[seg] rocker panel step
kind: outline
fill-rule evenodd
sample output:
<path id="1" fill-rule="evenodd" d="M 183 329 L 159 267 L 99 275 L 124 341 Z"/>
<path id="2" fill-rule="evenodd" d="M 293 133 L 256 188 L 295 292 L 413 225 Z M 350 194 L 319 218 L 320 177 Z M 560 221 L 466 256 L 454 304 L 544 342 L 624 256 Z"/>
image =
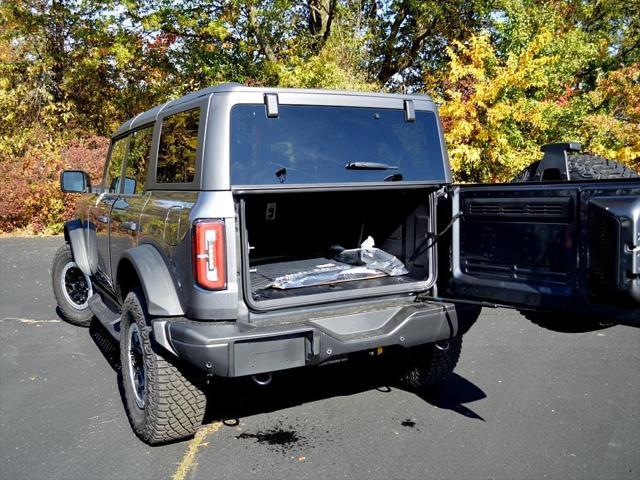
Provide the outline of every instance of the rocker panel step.
<path id="1" fill-rule="evenodd" d="M 90 309 L 96 317 L 109 333 L 115 340 L 119 341 L 120 337 L 120 314 L 113 311 L 103 302 L 99 294 L 95 294 L 89 299 L 88 304 Z"/>

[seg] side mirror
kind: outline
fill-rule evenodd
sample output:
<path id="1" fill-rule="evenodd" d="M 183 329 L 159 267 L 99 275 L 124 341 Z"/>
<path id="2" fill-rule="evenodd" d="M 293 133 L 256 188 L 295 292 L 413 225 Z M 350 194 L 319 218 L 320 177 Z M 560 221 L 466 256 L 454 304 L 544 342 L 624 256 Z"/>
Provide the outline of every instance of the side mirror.
<path id="1" fill-rule="evenodd" d="M 69 193 L 81 193 L 89 191 L 90 187 L 90 177 L 86 172 L 79 170 L 62 170 L 60 177 L 60 185 L 62 192 Z"/>
<path id="2" fill-rule="evenodd" d="M 137 183 L 135 179 L 131 177 L 125 177 L 124 187 L 124 191 L 123 193 L 127 195 L 131 195 L 135 193 Z"/>
<path id="3" fill-rule="evenodd" d="M 124 183 L 123 194 L 127 195 L 131 195 L 135 193 L 137 183 L 135 179 L 131 177 L 124 177 Z M 110 186 L 109 193 L 120 193 L 121 177 L 118 177 L 113 179 Z"/>

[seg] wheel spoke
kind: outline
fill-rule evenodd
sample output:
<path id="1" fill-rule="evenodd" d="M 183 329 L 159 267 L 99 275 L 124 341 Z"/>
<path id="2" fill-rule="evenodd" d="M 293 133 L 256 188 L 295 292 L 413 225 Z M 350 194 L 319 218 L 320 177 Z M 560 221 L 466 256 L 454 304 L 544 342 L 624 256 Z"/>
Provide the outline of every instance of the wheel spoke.
<path id="1" fill-rule="evenodd" d="M 145 378 L 144 359 L 139 330 L 137 324 L 133 323 L 130 327 L 127 345 L 128 370 L 135 401 L 139 408 L 144 408 L 145 404 L 145 387 L 146 385 Z"/>
<path id="2" fill-rule="evenodd" d="M 74 308 L 81 310 L 87 308 L 87 302 L 92 293 L 92 290 L 90 282 L 88 278 L 78 267 L 73 261 L 67 263 L 63 269 L 61 277 L 63 290 L 64 295 Z"/>

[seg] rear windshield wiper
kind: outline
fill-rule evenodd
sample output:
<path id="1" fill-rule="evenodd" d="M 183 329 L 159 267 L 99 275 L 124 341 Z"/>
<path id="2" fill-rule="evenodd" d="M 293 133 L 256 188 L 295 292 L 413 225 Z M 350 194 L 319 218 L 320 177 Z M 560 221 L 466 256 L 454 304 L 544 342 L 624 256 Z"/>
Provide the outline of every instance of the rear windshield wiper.
<path id="1" fill-rule="evenodd" d="M 351 162 L 344 167 L 349 170 L 381 170 L 398 169 L 398 167 L 389 165 L 383 163 L 369 162 Z"/>

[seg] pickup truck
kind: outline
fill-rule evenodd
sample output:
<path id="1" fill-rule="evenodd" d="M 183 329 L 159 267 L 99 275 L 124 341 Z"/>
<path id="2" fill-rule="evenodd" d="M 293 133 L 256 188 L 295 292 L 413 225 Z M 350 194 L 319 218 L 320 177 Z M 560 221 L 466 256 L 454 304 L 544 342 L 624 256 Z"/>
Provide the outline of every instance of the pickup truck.
<path id="1" fill-rule="evenodd" d="M 262 88 L 223 83 L 160 105 L 125 122 L 112 136 L 101 185 L 92 188 L 85 171 L 62 171 L 61 190 L 79 193 L 76 218 L 64 224 L 64 242 L 53 261 L 53 288 L 62 316 L 71 323 L 84 326 L 98 320 L 119 343 L 124 404 L 133 430 L 145 443 L 156 444 L 189 437 L 201 426 L 207 399 L 206 386 L 220 377 L 253 377 L 258 384 L 269 384 L 273 372 L 336 362 L 358 354 L 382 355 L 400 351 L 405 358 L 398 380 L 419 391 L 450 376 L 460 356 L 462 339 L 484 306 L 502 306 L 559 319 L 567 315 L 640 325 L 640 180 L 635 172 L 602 158 L 575 154 L 581 147 L 571 143 L 546 145 L 542 160 L 524 171 L 513 184 L 454 185 L 436 104 L 427 96 Z"/>

